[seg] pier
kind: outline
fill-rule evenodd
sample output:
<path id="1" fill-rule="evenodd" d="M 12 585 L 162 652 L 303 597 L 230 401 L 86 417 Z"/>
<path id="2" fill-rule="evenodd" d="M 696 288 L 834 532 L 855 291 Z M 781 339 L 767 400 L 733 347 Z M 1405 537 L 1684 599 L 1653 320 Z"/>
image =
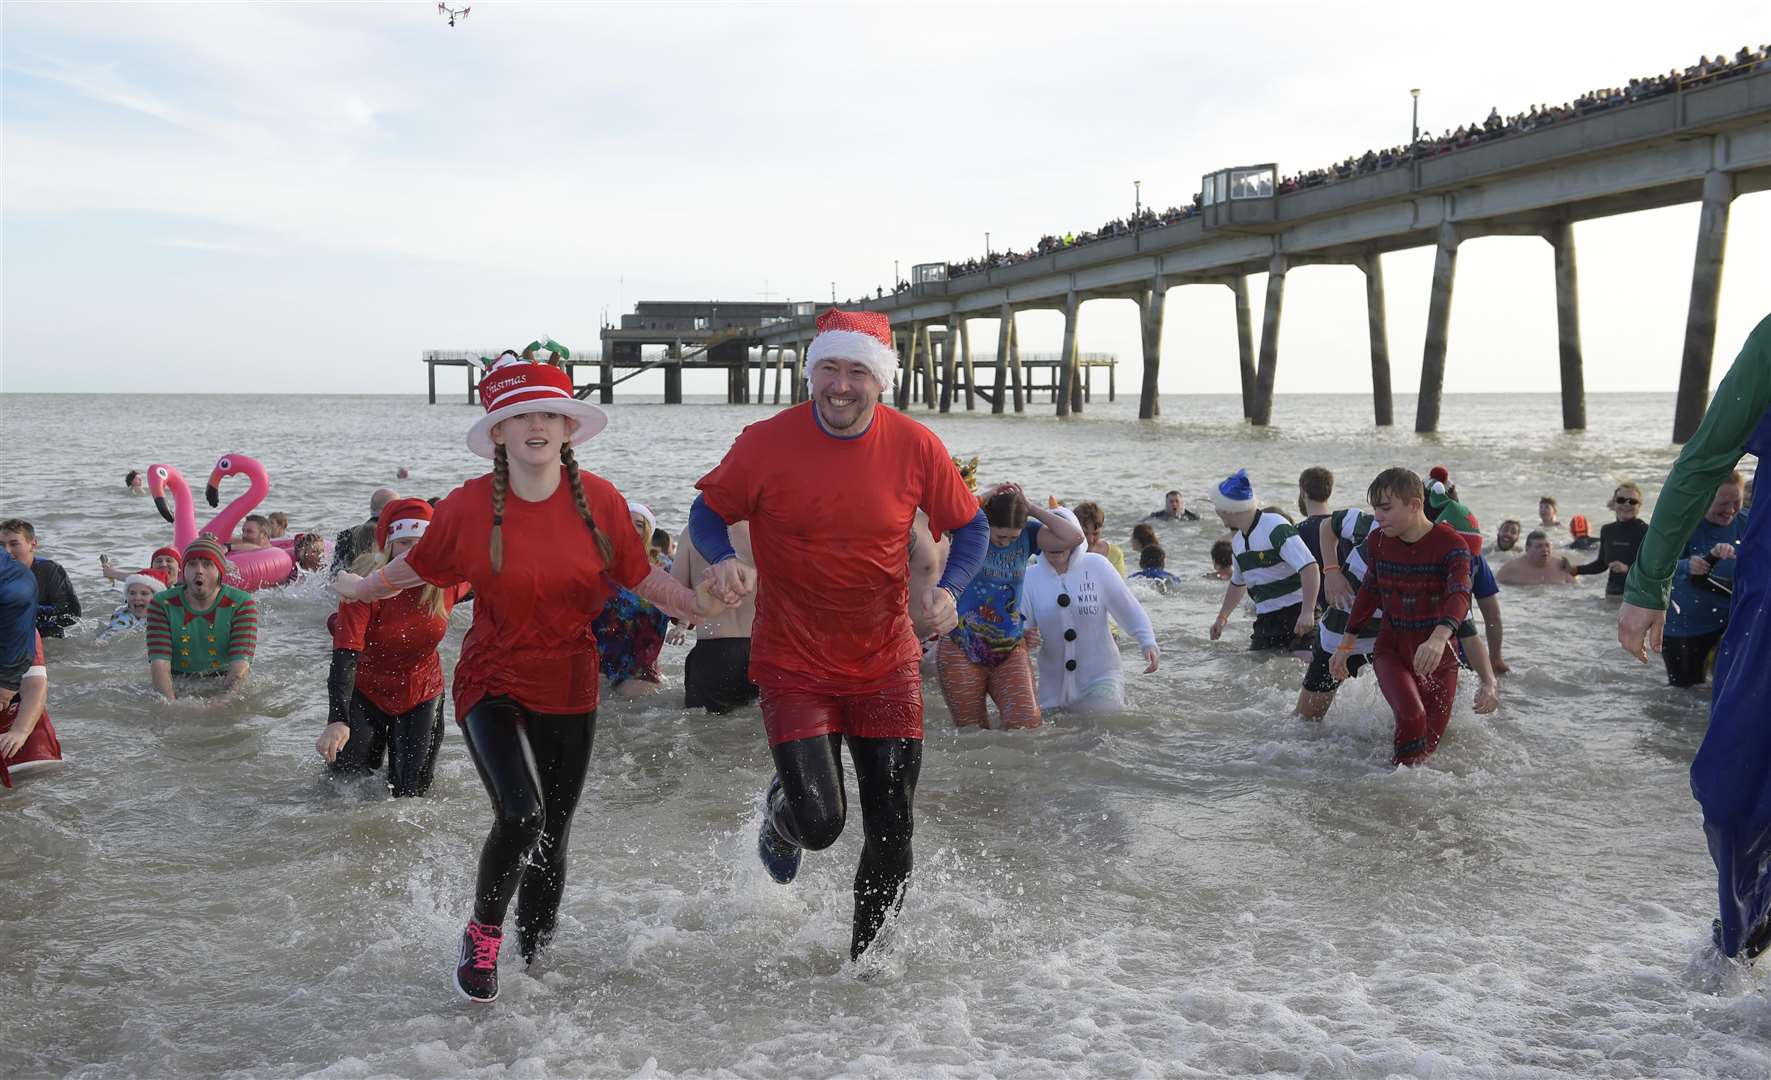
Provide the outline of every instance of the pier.
<path id="1" fill-rule="evenodd" d="M 1381 427 L 1394 423 L 1381 254 L 1426 245 L 1436 249 L 1415 426 L 1423 434 L 1439 429 L 1457 256 L 1463 245 L 1491 236 L 1538 236 L 1552 247 L 1558 320 L 1558 347 L 1564 427 L 1585 428 L 1585 388 L 1572 223 L 1684 203 L 1701 203 L 1673 433 L 1674 442 L 1686 442 L 1707 409 L 1729 209 L 1733 198 L 1771 187 L 1771 71 L 1757 70 L 1604 109 L 1328 184 L 1281 192 L 1275 164 L 1221 169 L 1202 178 L 1200 212 L 1183 221 L 1067 247 L 1010 265 L 950 277 L 946 262 L 915 266 L 907 289 L 847 308 L 885 312 L 898 332 L 904 372 L 895 403 L 907 407 L 919 381 L 947 409 L 962 389 L 969 407 L 982 394 L 996 414 L 1005 411 L 1019 312 L 1055 308 L 1065 317 L 1053 405 L 1058 416 L 1080 412 L 1089 397 L 1076 322 L 1081 304 L 1098 299 L 1130 299 L 1138 305 L 1143 366 L 1139 417 L 1156 417 L 1165 299 L 1170 289 L 1188 286 L 1228 287 L 1234 296 L 1244 417 L 1257 427 L 1271 424 L 1287 278 L 1315 265 L 1356 265 L 1365 275 L 1374 420 Z M 767 353 L 792 355 L 795 372 L 814 331 L 810 311 L 759 327 L 753 340 Z M 996 319 L 998 363 L 988 395 L 972 381 L 971 321 Z M 1267 273 L 1259 336 L 1255 337 L 1247 277 Z"/>

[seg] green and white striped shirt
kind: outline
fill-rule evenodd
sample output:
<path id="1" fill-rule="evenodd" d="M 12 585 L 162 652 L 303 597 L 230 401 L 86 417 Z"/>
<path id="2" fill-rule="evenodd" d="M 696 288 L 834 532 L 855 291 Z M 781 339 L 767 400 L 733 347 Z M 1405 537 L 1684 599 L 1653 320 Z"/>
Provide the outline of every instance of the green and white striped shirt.
<path id="1" fill-rule="evenodd" d="M 1350 508 L 1334 512 L 1330 519 L 1332 529 L 1339 539 L 1351 545 L 1351 549 L 1341 564 L 1341 571 L 1357 592 L 1367 571 L 1361 547 L 1376 521 L 1371 514 Z M 1331 653 L 1339 646 L 1347 628 L 1350 611 L 1330 606 L 1323 615 L 1318 627 L 1319 640 L 1322 648 Z M 1366 623 L 1370 635 L 1357 638 L 1355 652 L 1369 655 L 1375 646 L 1377 631 L 1381 623 L 1381 610 Z"/>
<path id="2" fill-rule="evenodd" d="M 1233 586 L 1246 586 L 1255 606 L 1257 616 L 1302 603 L 1301 570 L 1315 564 L 1314 557 L 1294 526 L 1278 513 L 1262 511 L 1248 531 L 1233 534 L 1231 540 L 1233 558 L 1231 582 Z"/>

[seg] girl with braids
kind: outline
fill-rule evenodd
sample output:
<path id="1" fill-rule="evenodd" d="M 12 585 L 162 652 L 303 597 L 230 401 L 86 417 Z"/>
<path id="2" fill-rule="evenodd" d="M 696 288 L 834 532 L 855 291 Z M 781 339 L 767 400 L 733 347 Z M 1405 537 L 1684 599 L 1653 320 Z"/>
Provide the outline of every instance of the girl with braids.
<path id="1" fill-rule="evenodd" d="M 480 855 L 473 913 L 462 935 L 454 985 L 469 1000 L 488 1003 L 497 997 L 497 959 L 507 907 L 516 893 L 516 924 L 521 955 L 532 963 L 553 932 L 564 885 L 570 824 L 589 766 L 598 700 L 598 659 L 591 623 L 616 584 L 631 589 L 675 618 L 702 620 L 726 609 L 704 583 L 698 596 L 652 565 L 635 531 L 627 523 L 627 501 L 608 481 L 580 470 L 572 448 L 596 435 L 608 422 L 604 411 L 573 396 L 570 378 L 557 367 L 507 355 L 491 368 L 480 388 L 486 411 L 466 437 L 470 450 L 493 461 L 492 474 L 469 480 L 438 503 L 428 528 L 413 549 L 365 578 L 342 574 L 335 583 L 340 596 L 370 602 L 425 583 L 448 589 L 467 582 L 474 590 L 474 617 L 456 668 L 453 693 L 464 740 L 494 807 L 494 824 Z"/>
<path id="2" fill-rule="evenodd" d="M 402 591 L 390 599 L 366 603 L 341 600 L 337 613 L 328 621 L 334 647 L 328 683 L 329 721 L 315 747 L 334 773 L 365 773 L 377 769 L 387 755 L 387 784 L 395 797 L 423 796 L 429 789 L 442 736 L 442 669 L 436 648 L 447 631 L 449 611 L 470 591 L 465 583 L 444 589 L 430 584 Z M 425 499 L 409 498 L 392 501 L 383 508 L 375 528 L 376 551 L 360 556 L 353 571 L 370 574 L 411 549 L 426 531 L 434 515 Z"/>

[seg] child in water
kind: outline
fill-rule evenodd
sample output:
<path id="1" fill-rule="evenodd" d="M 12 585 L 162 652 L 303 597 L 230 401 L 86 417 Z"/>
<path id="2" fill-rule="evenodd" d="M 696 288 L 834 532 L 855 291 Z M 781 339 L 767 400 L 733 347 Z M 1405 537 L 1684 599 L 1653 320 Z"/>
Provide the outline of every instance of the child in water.
<path id="1" fill-rule="evenodd" d="M 151 571 L 141 571 L 129 576 L 125 582 L 125 603 L 114 611 L 105 629 L 100 633 L 98 640 L 102 642 L 117 634 L 145 629 L 150 605 L 154 596 L 167 587 L 167 582 Z"/>
<path id="2" fill-rule="evenodd" d="M 1178 584 L 1179 578 L 1165 569 L 1166 557 L 1164 549 L 1159 545 L 1151 545 L 1141 551 L 1139 557 L 1140 569 L 1130 575 L 1131 580 L 1141 579 L 1151 581 L 1158 591 L 1166 595 L 1173 585 Z"/>

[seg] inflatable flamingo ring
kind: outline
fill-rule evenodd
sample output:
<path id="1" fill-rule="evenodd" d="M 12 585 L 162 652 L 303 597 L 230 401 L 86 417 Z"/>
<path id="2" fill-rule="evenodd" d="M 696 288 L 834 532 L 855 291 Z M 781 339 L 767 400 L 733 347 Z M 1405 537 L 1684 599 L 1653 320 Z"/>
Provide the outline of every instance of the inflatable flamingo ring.
<path id="1" fill-rule="evenodd" d="M 177 468 L 163 464 L 153 464 L 148 469 L 148 487 L 156 508 L 165 520 L 174 524 L 174 546 L 181 552 L 197 537 L 198 531 L 195 521 L 195 510 L 189 486 Z M 176 512 L 167 506 L 166 498 L 169 493 L 176 502 Z"/>
<path id="2" fill-rule="evenodd" d="M 204 494 L 211 507 L 219 505 L 219 484 L 225 478 L 244 474 L 249 478 L 249 491 L 234 499 L 204 527 L 203 532 L 212 536 L 225 545 L 231 542 L 235 528 L 263 501 L 270 489 L 268 474 L 262 464 L 250 457 L 235 453 L 221 456 L 209 478 Z M 290 549 L 273 545 L 268 548 L 230 551 L 228 557 L 235 569 L 223 578 L 226 583 L 250 590 L 281 585 L 294 575 L 295 568 Z"/>

